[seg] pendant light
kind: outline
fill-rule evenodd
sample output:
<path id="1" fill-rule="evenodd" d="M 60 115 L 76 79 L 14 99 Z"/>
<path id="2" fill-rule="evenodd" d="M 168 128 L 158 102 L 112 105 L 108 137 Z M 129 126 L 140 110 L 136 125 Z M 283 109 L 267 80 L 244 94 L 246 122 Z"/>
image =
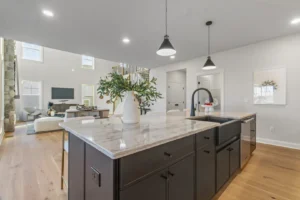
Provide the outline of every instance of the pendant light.
<path id="1" fill-rule="evenodd" d="M 210 50 L 210 26 L 212 25 L 212 21 L 208 21 L 207 23 L 206 21 L 206 26 L 208 26 L 208 56 L 207 60 L 202 69 L 205 70 L 209 70 L 216 69 L 216 67 L 212 60 L 211 61 Z"/>
<path id="2" fill-rule="evenodd" d="M 166 33 L 164 37 L 164 39 L 160 47 L 157 51 L 156 53 L 161 56 L 171 56 L 177 53 L 176 52 L 176 51 L 169 40 L 169 37 L 167 33 L 167 0 L 166 1 L 166 8 L 165 19 Z"/>

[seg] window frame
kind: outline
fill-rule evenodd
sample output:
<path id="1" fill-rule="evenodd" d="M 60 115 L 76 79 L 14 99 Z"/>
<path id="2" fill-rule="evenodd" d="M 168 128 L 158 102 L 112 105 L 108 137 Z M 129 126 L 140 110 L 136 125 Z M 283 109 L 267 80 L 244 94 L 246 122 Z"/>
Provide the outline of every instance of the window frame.
<path id="1" fill-rule="evenodd" d="M 28 43 L 26 42 L 22 42 L 21 45 L 22 59 L 25 60 L 36 62 L 42 63 L 44 60 L 44 49 L 42 46 L 36 45 L 36 46 L 40 47 L 38 48 L 40 49 L 34 48 L 25 47 L 24 44 L 28 44 L 35 45 L 35 44 Z M 40 59 L 39 60 L 31 59 L 23 56 L 25 55 L 24 52 L 24 48 L 38 50 L 40 51 L 40 55 L 39 57 Z"/>
<path id="2" fill-rule="evenodd" d="M 81 68 L 91 70 L 95 70 L 95 57 L 84 55 L 82 55 L 81 58 Z M 83 58 L 85 57 L 94 59 L 92 61 L 92 65 L 88 65 L 84 64 L 84 62 L 82 61 L 87 60 Z"/>

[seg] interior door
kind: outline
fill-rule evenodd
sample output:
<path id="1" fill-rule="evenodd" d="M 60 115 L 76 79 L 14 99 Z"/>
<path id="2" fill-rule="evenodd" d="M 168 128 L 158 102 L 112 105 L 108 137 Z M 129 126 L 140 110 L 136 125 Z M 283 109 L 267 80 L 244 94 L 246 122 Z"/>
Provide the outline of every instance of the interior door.
<path id="1" fill-rule="evenodd" d="M 178 110 L 176 109 L 183 110 L 185 107 L 185 85 L 181 83 L 168 82 L 167 95 L 167 100 L 168 98 L 167 106 L 167 110 Z"/>

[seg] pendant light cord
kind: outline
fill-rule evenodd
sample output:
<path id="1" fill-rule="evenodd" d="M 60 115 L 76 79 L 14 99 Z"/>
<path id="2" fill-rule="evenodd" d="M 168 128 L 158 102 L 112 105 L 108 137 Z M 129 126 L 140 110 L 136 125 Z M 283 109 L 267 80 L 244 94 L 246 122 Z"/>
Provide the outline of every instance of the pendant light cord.
<path id="1" fill-rule="evenodd" d="M 208 27 L 208 56 L 210 56 L 210 50 L 211 52 L 210 47 L 210 24 Z"/>
<path id="2" fill-rule="evenodd" d="M 167 5 L 167 0 L 165 1 L 166 3 L 166 10 L 165 19 L 166 23 L 165 24 L 166 28 L 165 26 L 166 30 L 166 35 L 168 35 L 167 30 L 167 24 L 168 26 L 167 22 L 168 24 L 167 18 L 168 20 L 167 15 L 167 10 L 168 12 Z"/>

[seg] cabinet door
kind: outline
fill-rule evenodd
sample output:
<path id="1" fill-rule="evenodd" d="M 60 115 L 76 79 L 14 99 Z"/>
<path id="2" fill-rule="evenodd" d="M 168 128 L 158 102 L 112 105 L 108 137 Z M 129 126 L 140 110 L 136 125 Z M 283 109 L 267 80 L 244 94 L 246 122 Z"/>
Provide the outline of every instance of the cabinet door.
<path id="1" fill-rule="evenodd" d="M 120 200 L 167 200 L 167 176 L 168 176 L 166 171 L 161 171 L 140 182 L 139 182 L 124 190 L 120 192 Z"/>
<path id="2" fill-rule="evenodd" d="M 196 162 L 197 181 L 196 186 L 197 196 L 196 200 L 210 200 L 215 194 L 216 185 L 215 176 L 215 160 L 216 156 L 215 151 L 215 146 L 211 145 L 209 145 L 197 151 Z"/>
<path id="3" fill-rule="evenodd" d="M 233 175 L 236 171 L 236 170 L 240 168 L 240 140 L 238 140 L 234 142 L 230 145 L 230 175 Z"/>
<path id="4" fill-rule="evenodd" d="M 83 141 L 72 134 L 69 133 L 69 144 L 68 165 L 69 166 L 68 173 L 68 199 L 71 200 L 83 200 L 84 198 L 84 165 L 85 157 L 84 159 L 85 144 Z"/>
<path id="5" fill-rule="evenodd" d="M 169 178 L 169 200 L 194 200 L 194 186 L 195 180 L 194 165 L 195 159 L 194 155 L 191 155 L 182 160 L 170 167 L 168 172 Z"/>
<path id="6" fill-rule="evenodd" d="M 217 191 L 219 191 L 222 186 L 226 183 L 230 176 L 230 168 L 229 170 L 230 162 L 229 164 L 230 158 L 229 159 L 230 155 L 229 149 L 230 151 L 230 146 L 225 148 L 224 149 L 217 153 Z"/>
<path id="7" fill-rule="evenodd" d="M 85 200 L 98 200 L 101 195 L 101 199 L 110 200 L 114 200 L 114 160 L 109 158 L 101 152 L 96 149 L 88 144 L 86 144 L 85 157 Z"/>

